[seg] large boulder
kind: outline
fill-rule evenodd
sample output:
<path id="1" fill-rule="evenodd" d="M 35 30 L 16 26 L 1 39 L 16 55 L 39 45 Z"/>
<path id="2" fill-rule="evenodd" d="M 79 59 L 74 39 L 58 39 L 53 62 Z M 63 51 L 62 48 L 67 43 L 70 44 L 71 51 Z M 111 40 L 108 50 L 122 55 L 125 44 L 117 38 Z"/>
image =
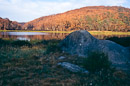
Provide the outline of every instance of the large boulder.
<path id="1" fill-rule="evenodd" d="M 73 55 L 78 55 L 80 56 L 87 57 L 89 53 L 93 52 L 97 52 L 106 53 L 104 54 L 108 55 L 109 60 L 113 63 L 112 64 L 118 68 L 124 68 L 128 69 L 130 61 L 130 53 L 128 49 L 118 44 L 117 44 L 114 42 L 107 40 L 101 40 L 97 39 L 94 37 L 88 32 L 84 30 L 81 30 L 73 32 L 69 35 L 62 41 L 61 41 L 60 45 L 62 50 L 65 52 L 69 53 Z"/>

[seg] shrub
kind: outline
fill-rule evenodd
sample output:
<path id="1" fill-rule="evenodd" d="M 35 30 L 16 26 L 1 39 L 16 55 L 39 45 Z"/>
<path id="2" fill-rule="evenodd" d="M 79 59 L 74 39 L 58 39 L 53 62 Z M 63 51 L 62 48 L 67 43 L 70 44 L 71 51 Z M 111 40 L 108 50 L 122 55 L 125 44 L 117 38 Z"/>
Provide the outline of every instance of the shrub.
<path id="1" fill-rule="evenodd" d="M 46 48 L 46 52 L 45 53 L 47 54 L 55 52 L 60 52 L 61 50 L 57 43 L 49 43 Z"/>
<path id="2" fill-rule="evenodd" d="M 62 40 L 58 40 L 52 39 L 54 40 L 44 40 L 41 42 L 45 45 L 47 45 L 51 43 L 56 43 L 57 44 Z"/>
<path id="3" fill-rule="evenodd" d="M 45 54 L 47 54 L 57 52 L 61 52 L 61 50 L 58 44 L 59 44 L 60 40 L 43 40 L 42 42 L 44 46 L 45 44 L 46 50 Z"/>
<path id="4" fill-rule="evenodd" d="M 87 58 L 84 59 L 83 66 L 88 70 L 91 72 L 94 72 L 102 70 L 102 69 L 105 70 L 109 69 L 111 64 L 109 60 L 108 61 L 108 56 L 103 53 L 95 52 L 93 52 L 89 54 Z"/>

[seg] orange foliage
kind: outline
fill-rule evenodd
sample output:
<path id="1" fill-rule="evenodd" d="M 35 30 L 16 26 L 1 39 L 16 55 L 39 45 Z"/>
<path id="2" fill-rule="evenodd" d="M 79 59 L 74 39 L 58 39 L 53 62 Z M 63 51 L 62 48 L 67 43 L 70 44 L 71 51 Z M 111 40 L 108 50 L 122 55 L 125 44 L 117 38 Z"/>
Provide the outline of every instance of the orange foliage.
<path id="1" fill-rule="evenodd" d="M 21 28 L 22 28 L 20 24 L 15 21 L 11 21 L 8 19 L 7 18 L 5 19 L 0 18 L 0 30 L 21 30 Z"/>
<path id="2" fill-rule="evenodd" d="M 91 30 L 108 31 L 130 31 L 130 9 L 122 7 L 112 6 L 113 7 L 107 6 L 108 7 L 102 6 L 89 6 L 91 7 L 86 7 L 74 10 L 69 11 L 64 13 L 53 15 L 41 17 L 32 21 L 31 21 L 27 23 L 23 26 L 23 29 L 28 30 L 42 30 L 59 31 L 66 31 L 77 30 L 81 30 L 81 28 L 85 30 Z"/>

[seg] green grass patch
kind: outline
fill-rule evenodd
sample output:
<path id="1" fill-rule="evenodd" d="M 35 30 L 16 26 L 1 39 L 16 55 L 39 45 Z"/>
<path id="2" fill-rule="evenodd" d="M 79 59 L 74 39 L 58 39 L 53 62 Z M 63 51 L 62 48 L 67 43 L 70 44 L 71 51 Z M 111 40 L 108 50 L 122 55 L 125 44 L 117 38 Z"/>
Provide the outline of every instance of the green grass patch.
<path id="1" fill-rule="evenodd" d="M 108 56 L 103 53 L 95 52 L 93 52 L 89 54 L 87 58 L 84 58 L 83 66 L 88 70 L 91 72 L 97 72 L 98 71 L 110 69 L 111 64 L 109 60 L 108 61 Z"/>
<path id="2" fill-rule="evenodd" d="M 59 44 L 60 40 L 49 40 L 45 41 L 44 39 L 43 44 L 46 45 L 46 50 L 45 54 L 47 54 L 57 52 L 61 52 L 61 50 L 59 46 Z"/>

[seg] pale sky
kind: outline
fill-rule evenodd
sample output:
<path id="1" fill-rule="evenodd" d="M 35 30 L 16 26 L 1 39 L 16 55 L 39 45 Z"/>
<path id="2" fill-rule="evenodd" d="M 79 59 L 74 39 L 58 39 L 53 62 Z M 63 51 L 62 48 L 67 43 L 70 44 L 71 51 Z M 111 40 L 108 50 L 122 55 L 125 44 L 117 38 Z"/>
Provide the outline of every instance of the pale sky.
<path id="1" fill-rule="evenodd" d="M 40 17 L 49 15 L 54 14 L 65 12 L 70 10 L 79 8 L 87 6 L 102 6 L 100 5 L 107 6 L 122 6 L 128 8 L 130 8 L 130 0 L 0 0 L 0 17 L 5 18 L 9 18 L 11 20 L 21 22 L 27 22 Z"/>

